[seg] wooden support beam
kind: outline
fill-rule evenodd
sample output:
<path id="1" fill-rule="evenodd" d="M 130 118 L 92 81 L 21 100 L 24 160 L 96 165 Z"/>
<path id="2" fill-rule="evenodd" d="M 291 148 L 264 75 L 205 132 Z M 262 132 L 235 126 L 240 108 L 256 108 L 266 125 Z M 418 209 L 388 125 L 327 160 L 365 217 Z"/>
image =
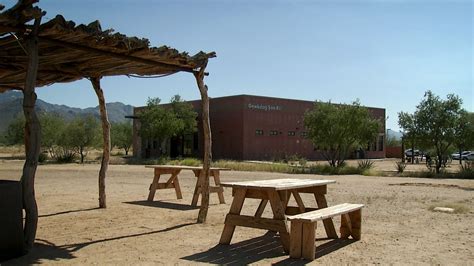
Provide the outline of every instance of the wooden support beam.
<path id="1" fill-rule="evenodd" d="M 79 44 L 67 42 L 61 40 L 53 39 L 48 37 L 40 36 L 40 40 L 64 47 L 77 50 L 98 54 L 116 58 L 129 61 L 155 66 L 166 68 L 170 71 L 177 71 L 175 72 L 181 71 L 193 73 L 198 76 L 200 71 L 195 71 L 194 69 L 157 61 L 138 57 L 134 56 L 116 53 L 95 48 Z M 208 74 L 203 72 L 204 75 Z M 201 68 L 204 69 L 205 67 Z"/>
<path id="2" fill-rule="evenodd" d="M 194 74 L 197 84 L 201 94 L 202 122 L 204 137 L 203 169 L 200 174 L 199 178 L 201 183 L 200 187 L 201 187 L 202 194 L 200 210 L 198 216 L 197 223 L 204 223 L 206 220 L 208 211 L 209 203 L 209 182 L 210 170 L 209 170 L 212 159 L 212 155 L 211 148 L 212 145 L 211 140 L 211 131 L 209 115 L 209 98 L 207 93 L 208 89 L 204 82 L 204 77 L 205 69 L 207 62 L 204 66 L 200 68 L 199 72 Z"/>
<path id="3" fill-rule="evenodd" d="M 106 195 L 105 186 L 106 188 L 105 180 L 109 162 L 111 145 L 110 142 L 110 125 L 107 113 L 105 100 L 102 88 L 100 86 L 100 77 L 94 77 L 90 79 L 99 101 L 99 106 L 101 118 L 102 125 L 103 139 L 103 152 L 100 171 L 99 172 L 99 208 L 106 208 Z"/>
<path id="4" fill-rule="evenodd" d="M 38 219 L 38 211 L 35 196 L 35 190 L 34 186 L 36 170 L 37 168 L 41 142 L 41 130 L 39 121 L 34 108 L 37 97 L 35 90 L 38 66 L 39 59 L 38 52 L 38 44 L 37 33 L 41 22 L 41 18 L 36 18 L 34 24 L 33 31 L 30 37 L 27 41 L 27 47 L 29 55 L 26 77 L 23 93 L 23 108 L 25 119 L 25 147 L 26 159 L 23 167 L 23 171 L 21 179 L 23 202 L 23 207 L 25 210 L 25 223 L 24 228 L 25 244 L 24 248 L 28 252 L 33 246 L 36 235 Z"/>

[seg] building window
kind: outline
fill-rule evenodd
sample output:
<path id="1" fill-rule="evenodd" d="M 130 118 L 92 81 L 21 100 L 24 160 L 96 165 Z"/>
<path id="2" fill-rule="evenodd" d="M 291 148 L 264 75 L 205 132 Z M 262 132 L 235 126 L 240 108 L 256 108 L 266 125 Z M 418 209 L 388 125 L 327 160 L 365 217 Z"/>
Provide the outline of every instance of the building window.
<path id="1" fill-rule="evenodd" d="M 300 136 L 306 138 L 308 135 L 308 133 L 306 132 L 302 132 L 301 131 Z"/>
<path id="2" fill-rule="evenodd" d="M 296 132 L 294 131 L 288 131 L 288 136 L 295 136 L 296 134 Z"/>
<path id="3" fill-rule="evenodd" d="M 274 136 L 278 135 L 278 131 L 276 130 L 271 130 L 269 134 L 270 136 Z"/>
<path id="4" fill-rule="evenodd" d="M 382 135 L 383 136 L 379 136 L 378 139 L 378 149 L 379 151 L 383 151 L 384 149 L 384 136 Z"/>
<path id="5" fill-rule="evenodd" d="M 264 131 L 260 129 L 258 129 L 255 131 L 255 135 L 259 136 L 264 135 Z"/>

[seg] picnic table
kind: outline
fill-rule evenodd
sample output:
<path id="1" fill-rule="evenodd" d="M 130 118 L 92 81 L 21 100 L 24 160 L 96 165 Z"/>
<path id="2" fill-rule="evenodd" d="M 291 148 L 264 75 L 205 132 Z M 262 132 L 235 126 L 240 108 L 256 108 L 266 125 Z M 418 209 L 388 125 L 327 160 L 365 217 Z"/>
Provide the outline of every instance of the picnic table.
<path id="1" fill-rule="evenodd" d="M 288 254 L 290 245 L 289 230 L 286 220 L 286 215 L 293 215 L 327 207 L 327 202 L 325 196 L 327 192 L 327 185 L 336 182 L 332 180 L 294 179 L 272 179 L 270 180 L 247 181 L 237 182 L 225 182 L 220 185 L 224 187 L 232 187 L 233 201 L 231 205 L 230 210 L 225 219 L 225 225 L 220 240 L 220 244 L 230 244 L 236 226 L 250 227 L 252 228 L 265 229 L 270 231 L 279 232 L 280 238 L 284 249 Z M 241 215 L 242 206 L 246 198 L 255 199 L 260 199 L 260 203 L 256 211 L 254 216 L 245 215 Z M 328 218 L 323 220 L 326 233 L 329 238 L 337 238 L 337 234 L 332 219 Z M 310 193 L 314 195 L 318 208 L 312 208 L 306 207 L 300 195 L 302 193 Z M 262 217 L 265 208 L 269 201 L 273 214 L 273 218 L 266 218 Z M 291 196 L 295 199 L 297 206 L 287 206 Z"/>
<path id="2" fill-rule="evenodd" d="M 174 187 L 178 199 L 182 199 L 182 195 L 178 177 L 179 173 L 183 170 L 190 170 L 194 172 L 195 177 L 197 177 L 193 196 L 191 204 L 193 206 L 197 206 L 197 204 L 199 197 L 202 193 L 200 175 L 203 170 L 203 166 L 191 166 L 169 165 L 147 165 L 146 168 L 154 168 L 154 177 L 149 189 L 148 201 L 153 201 L 156 191 L 160 189 L 173 189 Z M 214 186 L 209 186 L 209 193 L 217 193 L 219 200 L 220 204 L 224 204 L 225 202 L 223 191 L 220 180 L 220 171 L 232 170 L 228 168 L 210 168 L 210 172 L 209 177 L 214 177 Z M 159 182 L 161 176 L 166 174 L 171 175 L 169 179 L 165 182 Z"/>

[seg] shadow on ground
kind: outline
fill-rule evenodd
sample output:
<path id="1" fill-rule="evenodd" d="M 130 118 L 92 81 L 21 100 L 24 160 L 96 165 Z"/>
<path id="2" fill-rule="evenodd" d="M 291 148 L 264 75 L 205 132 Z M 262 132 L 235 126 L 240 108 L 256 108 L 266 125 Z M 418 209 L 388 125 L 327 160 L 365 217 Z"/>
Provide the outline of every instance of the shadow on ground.
<path id="1" fill-rule="evenodd" d="M 200 262 L 223 265 L 239 265 L 255 263 L 265 259 L 281 257 L 283 256 L 287 258 L 272 264 L 275 265 L 304 265 L 310 262 L 306 260 L 289 258 L 289 255 L 285 253 L 281 244 L 279 236 L 274 233 L 270 232 L 262 236 L 237 243 L 229 245 L 222 245 L 220 244 L 206 251 L 180 258 L 194 262 Z M 316 260 L 328 254 L 355 242 L 355 240 L 349 239 L 334 239 L 323 244 L 316 243 Z M 318 242 L 329 239 L 317 239 Z"/>
<path id="2" fill-rule="evenodd" d="M 46 240 L 36 239 L 34 247 L 29 253 L 21 257 L 5 261 L 0 261 L 0 265 L 27 265 L 45 263 L 62 260 L 66 260 L 76 258 L 73 253 L 85 247 L 99 243 L 101 243 L 129 238 L 137 237 L 165 232 L 181 228 L 187 226 L 196 224 L 194 223 L 186 223 L 163 229 L 135 234 L 119 236 L 110 238 L 100 239 L 86 242 L 64 245 L 58 246 Z"/>
<path id="3" fill-rule="evenodd" d="M 98 210 L 101 208 L 95 207 L 95 208 L 81 209 L 75 210 L 65 211 L 49 214 L 40 215 L 37 217 L 42 218 L 54 216 L 66 214 L 73 213 L 89 211 Z"/>
<path id="4" fill-rule="evenodd" d="M 195 262 L 202 262 L 222 265 L 223 264 L 243 265 L 257 262 L 264 259 L 269 258 L 284 256 L 285 253 L 281 245 L 280 238 L 275 234 L 270 232 L 262 236 L 237 243 L 229 245 L 218 245 L 206 251 L 181 258 L 182 259 Z"/>
<path id="5" fill-rule="evenodd" d="M 190 210 L 194 210 L 199 209 L 199 206 L 192 206 L 188 204 L 184 204 L 174 203 L 159 201 L 149 201 L 143 200 L 145 201 L 139 201 L 123 202 L 123 203 L 135 205 L 145 206 L 150 207 L 163 208 L 177 210 L 185 211 Z"/>
<path id="6" fill-rule="evenodd" d="M 57 246 L 50 242 L 46 240 L 36 239 L 33 249 L 27 254 L 21 257 L 5 261 L 0 261 L 0 265 L 27 265 L 44 263 L 50 261 L 56 261 L 66 259 L 71 259 L 75 258 L 71 251 L 64 247 Z"/>

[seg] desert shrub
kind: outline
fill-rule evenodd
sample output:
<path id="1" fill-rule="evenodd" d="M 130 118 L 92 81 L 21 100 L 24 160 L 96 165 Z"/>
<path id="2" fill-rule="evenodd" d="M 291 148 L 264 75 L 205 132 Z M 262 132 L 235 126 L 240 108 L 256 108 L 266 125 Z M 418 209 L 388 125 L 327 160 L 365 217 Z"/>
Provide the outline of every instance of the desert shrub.
<path id="1" fill-rule="evenodd" d="M 402 174 L 404 171 L 406 167 L 406 163 L 401 161 L 400 162 L 396 162 L 395 164 L 397 172 L 397 173 Z"/>
<path id="2" fill-rule="evenodd" d="M 240 171 L 261 171 L 270 172 L 291 173 L 298 173 L 292 170 L 297 169 L 286 164 L 276 163 L 259 163 L 243 162 L 228 160 L 220 160 L 215 162 L 214 162 L 212 166 L 215 167 L 229 168 L 233 170 Z"/>
<path id="3" fill-rule="evenodd" d="M 307 160 L 306 159 L 302 157 L 303 158 L 298 159 L 300 160 L 298 161 L 300 166 L 305 167 L 307 164 Z"/>
<path id="4" fill-rule="evenodd" d="M 455 177 L 458 178 L 470 179 L 474 179 L 474 161 L 465 161 L 461 166 L 461 168 L 459 172 L 455 174 Z"/>
<path id="5" fill-rule="evenodd" d="M 325 165 L 316 165 L 309 167 L 309 172 L 310 174 L 331 175 L 345 175 L 358 174 L 362 174 L 362 170 L 356 167 L 349 166 L 345 166 L 333 167 L 328 164 L 323 164 Z"/>
<path id="6" fill-rule="evenodd" d="M 58 155 L 56 158 L 56 162 L 59 163 L 70 163 L 74 162 L 77 156 L 73 153 L 65 153 Z"/>
<path id="7" fill-rule="evenodd" d="M 38 161 L 40 163 L 44 163 L 48 158 L 48 154 L 44 152 L 42 152 L 39 154 Z"/>
<path id="8" fill-rule="evenodd" d="M 373 168 L 374 162 L 369 160 L 365 160 L 361 161 L 358 161 L 358 168 L 363 171 L 369 170 Z"/>
<path id="9" fill-rule="evenodd" d="M 201 160 L 194 158 L 183 158 L 185 159 L 180 159 L 168 161 L 167 164 L 176 165 L 194 166 L 198 166 L 202 165 L 202 164 Z"/>

